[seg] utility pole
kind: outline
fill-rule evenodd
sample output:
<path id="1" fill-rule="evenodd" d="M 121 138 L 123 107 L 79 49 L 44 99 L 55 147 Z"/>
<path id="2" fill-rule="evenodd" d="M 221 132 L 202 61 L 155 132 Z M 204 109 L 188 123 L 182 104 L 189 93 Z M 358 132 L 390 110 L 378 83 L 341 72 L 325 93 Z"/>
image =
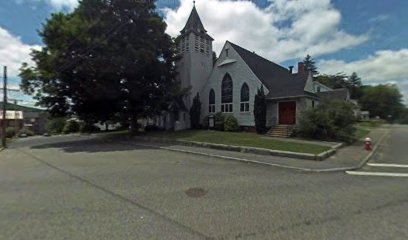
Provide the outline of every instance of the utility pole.
<path id="1" fill-rule="evenodd" d="M 4 67 L 3 74 L 4 72 L 3 79 L 3 107 L 2 126 L 2 145 L 5 149 L 7 147 L 6 142 L 6 126 L 7 122 L 6 118 L 7 94 L 7 68 L 5 65 Z"/>

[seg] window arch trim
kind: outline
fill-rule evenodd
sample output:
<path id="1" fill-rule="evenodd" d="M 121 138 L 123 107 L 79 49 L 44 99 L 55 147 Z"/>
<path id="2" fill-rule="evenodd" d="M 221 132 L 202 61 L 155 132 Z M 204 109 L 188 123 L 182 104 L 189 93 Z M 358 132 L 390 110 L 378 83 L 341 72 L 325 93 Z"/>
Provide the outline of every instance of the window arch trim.
<path id="1" fill-rule="evenodd" d="M 229 73 L 226 73 L 223 78 L 222 82 L 221 83 L 221 111 L 226 113 L 230 113 L 233 112 L 233 81 Z"/>
<path id="2" fill-rule="evenodd" d="M 215 93 L 214 89 L 210 89 L 209 96 L 209 113 L 215 113 Z"/>
<path id="3" fill-rule="evenodd" d="M 249 103 L 250 99 L 249 88 L 248 84 L 245 81 L 242 85 L 241 89 L 240 108 L 240 112 L 249 112 Z"/>

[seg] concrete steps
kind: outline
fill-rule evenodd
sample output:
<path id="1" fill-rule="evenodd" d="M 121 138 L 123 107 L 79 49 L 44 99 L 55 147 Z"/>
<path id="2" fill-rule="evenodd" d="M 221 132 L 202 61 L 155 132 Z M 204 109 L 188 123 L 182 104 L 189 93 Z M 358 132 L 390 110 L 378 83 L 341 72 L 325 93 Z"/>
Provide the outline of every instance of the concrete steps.
<path id="1" fill-rule="evenodd" d="M 266 136 L 275 137 L 287 138 L 291 136 L 294 127 L 291 125 L 277 125 L 273 127 L 266 133 Z"/>

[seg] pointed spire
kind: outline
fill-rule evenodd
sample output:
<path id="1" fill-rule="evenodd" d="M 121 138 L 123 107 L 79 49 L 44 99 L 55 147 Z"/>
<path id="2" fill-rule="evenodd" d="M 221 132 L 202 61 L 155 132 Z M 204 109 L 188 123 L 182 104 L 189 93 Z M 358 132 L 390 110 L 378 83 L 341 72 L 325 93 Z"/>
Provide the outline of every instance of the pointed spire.
<path id="1" fill-rule="evenodd" d="M 196 9 L 195 5 L 195 1 L 194 0 L 194 5 L 186 24 L 184 28 L 180 31 L 181 35 L 185 35 L 191 33 L 189 32 L 193 32 L 202 36 L 212 41 L 215 40 L 210 36 L 208 35 L 206 29 L 205 29 L 201 20 Z"/>
<path id="2" fill-rule="evenodd" d="M 194 2 L 194 6 L 189 17 L 185 26 L 181 32 L 184 33 L 185 31 L 192 30 L 196 31 L 200 30 L 206 32 L 196 9 L 195 4 L 195 0 Z"/>

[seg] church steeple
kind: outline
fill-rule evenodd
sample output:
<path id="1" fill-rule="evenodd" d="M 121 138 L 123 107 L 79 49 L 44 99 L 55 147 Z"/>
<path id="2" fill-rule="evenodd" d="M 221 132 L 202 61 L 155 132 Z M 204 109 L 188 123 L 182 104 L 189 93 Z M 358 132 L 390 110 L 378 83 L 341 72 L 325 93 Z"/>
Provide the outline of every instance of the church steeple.
<path id="1" fill-rule="evenodd" d="M 178 75 L 182 88 L 190 88 L 191 95 L 188 95 L 185 100 L 185 104 L 189 110 L 192 105 L 193 97 L 197 95 L 202 89 L 213 69 L 213 56 L 212 43 L 213 39 L 207 33 L 197 11 L 195 4 L 184 28 L 180 31 L 181 35 L 177 38 L 180 58 L 177 64 Z"/>
<path id="2" fill-rule="evenodd" d="M 196 9 L 195 4 L 194 6 L 189 17 L 185 26 L 181 31 L 180 33 L 183 35 L 188 34 L 191 32 L 193 32 L 197 34 L 203 35 L 208 38 L 212 40 L 213 40 L 207 33 L 206 29 L 204 27 Z"/>

